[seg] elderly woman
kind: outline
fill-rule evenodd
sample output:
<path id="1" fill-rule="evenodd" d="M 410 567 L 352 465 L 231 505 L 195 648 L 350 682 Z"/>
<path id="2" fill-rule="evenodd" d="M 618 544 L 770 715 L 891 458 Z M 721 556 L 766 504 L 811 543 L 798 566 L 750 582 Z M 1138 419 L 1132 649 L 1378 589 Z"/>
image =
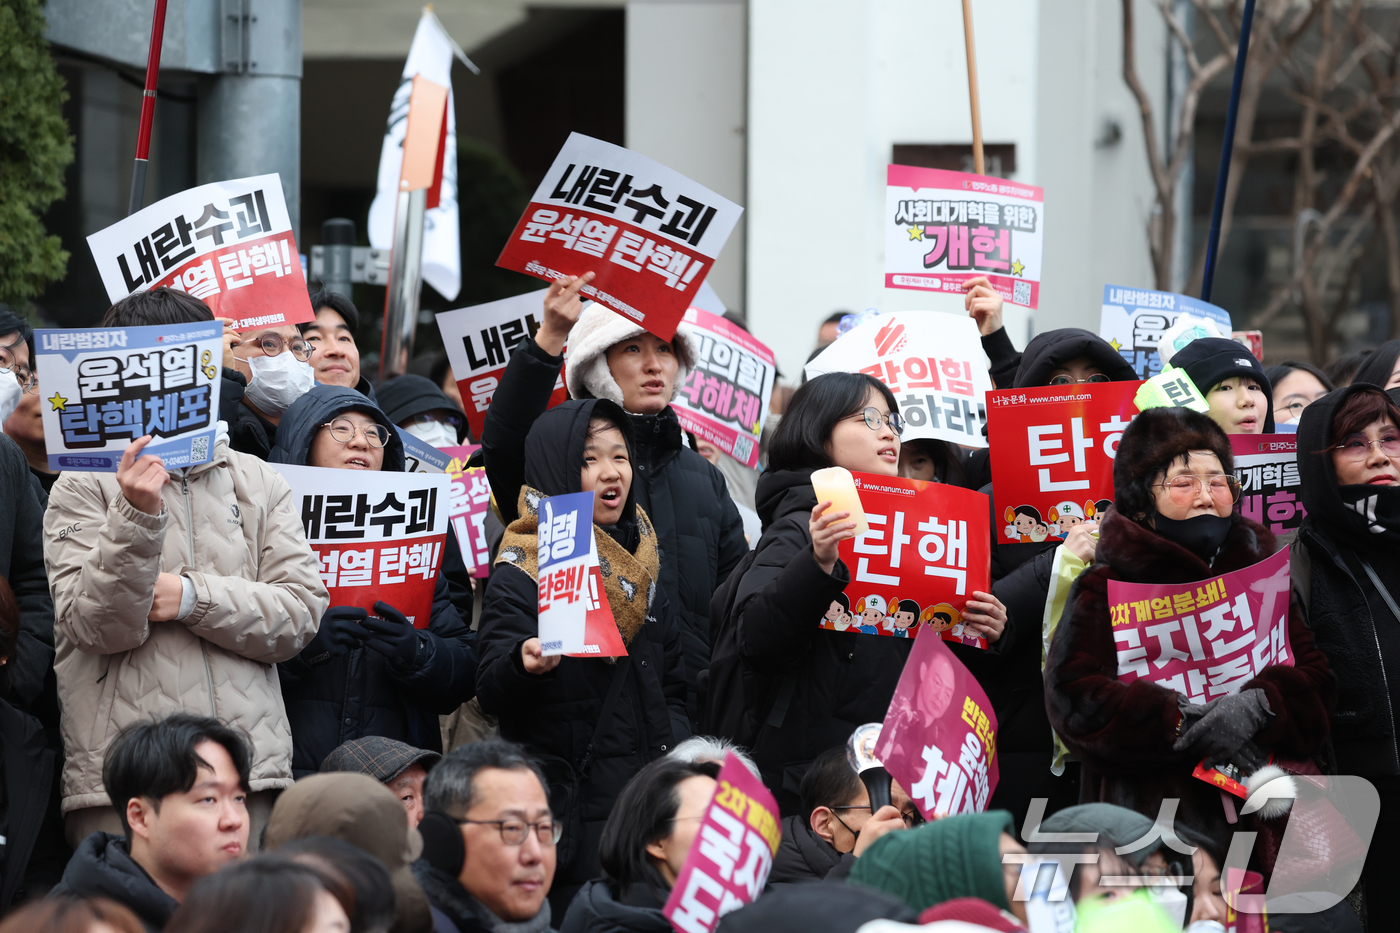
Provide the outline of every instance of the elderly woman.
<path id="1" fill-rule="evenodd" d="M 1081 802 L 1111 802 L 1156 818 L 1164 799 L 1179 798 L 1178 817 L 1227 843 L 1231 831 L 1217 787 L 1192 777 L 1193 768 L 1204 759 L 1262 764 L 1257 755 L 1303 760 L 1315 754 L 1325 737 L 1335 686 L 1324 656 L 1315 646 L 1296 599 L 1291 605 L 1287 623 L 1293 666 L 1267 665 L 1236 691 L 1199 706 L 1172 689 L 1144 678 L 1120 682 L 1108 598 L 1109 581 L 1183 585 L 1249 567 L 1272 555 L 1277 545 L 1271 533 L 1232 510 L 1239 493 L 1228 437 L 1210 417 L 1181 407 L 1143 411 L 1124 432 L 1114 464 L 1115 501 L 1102 524 L 1095 564 L 1076 580 L 1049 649 L 1045 679 L 1049 720 L 1082 765 Z"/>

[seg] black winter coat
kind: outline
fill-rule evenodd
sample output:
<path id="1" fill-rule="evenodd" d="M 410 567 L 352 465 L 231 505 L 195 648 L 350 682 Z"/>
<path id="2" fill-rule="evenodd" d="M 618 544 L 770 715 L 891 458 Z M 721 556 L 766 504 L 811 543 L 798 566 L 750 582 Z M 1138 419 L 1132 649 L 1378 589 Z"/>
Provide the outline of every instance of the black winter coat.
<path id="1" fill-rule="evenodd" d="M 277 439 L 277 427 L 243 403 L 248 380 L 236 370 L 225 367 L 222 371 L 220 399 L 220 419 L 227 423 L 229 434 L 229 446 L 233 449 L 259 458 L 266 461 Z"/>
<path id="2" fill-rule="evenodd" d="M 815 883 L 828 879 L 845 879 L 856 863 L 855 855 L 839 853 L 824 839 L 811 829 L 808 817 L 800 814 L 785 818 L 782 822 L 782 838 L 767 882 L 772 886 Z"/>
<path id="3" fill-rule="evenodd" d="M 62 880 L 50 893 L 50 897 L 104 897 L 112 899 L 133 911 L 150 933 L 159 933 L 179 906 L 178 902 L 160 888 L 146 871 L 133 860 L 123 836 L 96 831 L 81 842 L 64 872 Z"/>
<path id="4" fill-rule="evenodd" d="M 728 493 L 722 473 L 683 442 L 681 428 L 674 410 L 669 406 L 657 415 L 634 415 L 633 487 L 637 504 L 648 514 L 656 531 L 661 560 L 660 583 L 680 623 L 687 678 L 687 711 L 692 722 L 698 722 L 702 672 L 709 670 L 709 606 L 712 595 L 748 551 L 742 521 Z M 564 359 L 547 355 L 531 338 L 521 342 L 508 363 L 485 419 L 482 442 L 488 479 L 504 524 L 514 521 L 519 490 L 524 481 L 524 439 L 535 420 L 545 411 Z"/>
<path id="5" fill-rule="evenodd" d="M 0 694 L 22 709 L 32 711 L 44 688 L 46 678 L 51 677 L 54 660 L 54 610 L 44 561 L 42 531 L 46 499 L 31 474 L 24 454 L 13 440 L 0 433 L 0 500 L 6 504 L 0 511 L 0 576 L 7 580 L 18 604 L 20 626 L 16 645 L 0 679 Z"/>
<path id="6" fill-rule="evenodd" d="M 0 756 L 3 760 L 3 773 L 6 808 L 6 835 L 3 861 L 0 865 L 0 914 L 25 901 L 32 893 L 32 887 L 52 885 L 59 880 L 64 863 L 57 853 L 60 848 L 66 858 L 67 846 L 62 844 L 62 824 L 57 815 L 58 796 L 55 792 L 55 751 L 46 745 L 43 727 L 38 720 L 0 699 Z"/>
<path id="7" fill-rule="evenodd" d="M 429 863 L 426 859 L 419 859 L 411 865 L 411 872 L 427 897 L 433 914 L 434 924 L 434 933 L 494 933 L 494 929 L 476 901 L 461 884 L 458 878 Z"/>
<path id="8" fill-rule="evenodd" d="M 912 640 L 824 630 L 818 624 L 831 602 L 850 582 L 850 572 L 839 559 L 830 575 L 821 569 L 813 555 L 808 524 L 817 500 L 810 481 L 811 470 L 767 472 L 759 479 L 756 500 L 764 528 L 753 562 L 738 585 L 733 610 L 737 618 L 737 643 L 743 663 L 760 674 L 773 675 L 772 695 L 761 699 L 761 709 L 767 710 L 788 681 L 792 695 L 781 726 L 763 725 L 751 751 L 767 785 L 774 793 L 785 817 L 800 810 L 800 781 L 813 760 L 820 752 L 845 743 L 858 725 L 883 720 L 912 644 Z"/>
<path id="9" fill-rule="evenodd" d="M 620 901 L 612 896 L 609 886 L 605 881 L 592 881 L 582 887 L 570 905 L 560 927 L 560 933 L 673 933 L 673 927 L 663 913 L 664 899 L 645 886 L 637 885 Z"/>

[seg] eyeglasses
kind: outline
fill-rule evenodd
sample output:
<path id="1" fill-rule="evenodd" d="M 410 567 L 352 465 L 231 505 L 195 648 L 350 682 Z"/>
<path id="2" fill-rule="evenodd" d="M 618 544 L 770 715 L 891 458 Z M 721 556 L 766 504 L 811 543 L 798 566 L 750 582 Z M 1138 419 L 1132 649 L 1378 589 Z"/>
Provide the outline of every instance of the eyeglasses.
<path id="1" fill-rule="evenodd" d="M 451 412 L 444 412 L 440 415 L 429 412 L 424 412 L 407 419 L 407 424 L 418 424 L 441 423 L 459 431 L 465 422 L 461 415 Z"/>
<path id="2" fill-rule="evenodd" d="M 1296 400 L 1280 408 L 1275 408 L 1274 411 L 1276 415 L 1280 414 L 1285 411 L 1288 413 L 1291 419 L 1296 421 L 1310 402 L 1301 400 Z"/>
<path id="3" fill-rule="evenodd" d="M 1076 379 L 1071 376 L 1063 374 L 1053 377 L 1048 384 L 1051 386 L 1063 386 L 1075 384 L 1094 383 L 1106 383 L 1111 381 L 1108 375 L 1101 373 L 1095 373 L 1084 379 Z"/>
<path id="4" fill-rule="evenodd" d="M 563 836 L 563 824 L 549 820 L 530 822 L 518 820 L 479 820 L 461 819 L 455 821 L 460 825 L 497 825 L 502 843 L 517 847 L 525 842 L 529 830 L 533 829 L 540 845 L 555 846 Z"/>
<path id="5" fill-rule="evenodd" d="M 892 412 L 884 417 L 878 409 L 872 407 L 866 407 L 861 414 L 867 427 L 873 431 L 879 431 L 884 425 L 888 425 L 896 437 L 902 436 L 905 424 L 899 413 Z"/>
<path id="6" fill-rule="evenodd" d="M 901 811 L 901 817 L 906 826 L 911 828 L 925 822 L 923 816 L 916 810 Z M 865 806 L 852 806 L 834 807 L 828 808 L 834 811 L 847 811 L 856 810 L 869 812 L 873 809 L 867 805 Z M 841 825 L 846 826 L 843 820 Z"/>
<path id="7" fill-rule="evenodd" d="M 23 340 L 18 340 L 8 345 L 0 346 L 0 369 L 8 370 L 14 374 L 24 392 L 30 392 L 37 388 L 37 378 L 29 368 L 17 362 L 13 349 L 23 343 Z"/>
<path id="8" fill-rule="evenodd" d="M 1343 459 L 1355 462 L 1361 462 L 1369 458 L 1372 448 L 1378 445 L 1381 452 L 1390 459 L 1400 459 L 1400 438 L 1393 434 L 1389 434 L 1377 440 L 1371 440 L 1359 433 L 1347 437 L 1342 444 L 1330 449 L 1340 451 Z"/>
<path id="9" fill-rule="evenodd" d="M 1201 476 L 1192 474 L 1178 476 L 1154 486 L 1166 488 L 1174 502 L 1184 505 L 1189 503 L 1199 496 L 1204 484 L 1207 484 L 1212 497 L 1219 500 L 1229 499 L 1237 502 L 1241 492 L 1240 482 L 1236 476 L 1225 474 L 1216 474 Z"/>
<path id="10" fill-rule="evenodd" d="M 303 362 L 308 361 L 314 349 L 311 343 L 300 337 L 293 339 L 289 344 L 279 335 L 275 333 L 266 333 L 256 339 L 256 342 L 267 356 L 276 356 L 289 347 L 294 357 Z M 254 342 L 254 340 L 246 340 L 239 345 L 243 345 Z"/>
<path id="11" fill-rule="evenodd" d="M 377 424 L 361 427 L 344 418 L 338 418 L 333 421 L 320 425 L 328 428 L 332 437 L 337 441 L 343 444 L 350 444 L 358 433 L 363 434 L 367 443 L 373 448 L 380 449 L 385 447 L 389 438 L 388 430 L 381 425 Z"/>

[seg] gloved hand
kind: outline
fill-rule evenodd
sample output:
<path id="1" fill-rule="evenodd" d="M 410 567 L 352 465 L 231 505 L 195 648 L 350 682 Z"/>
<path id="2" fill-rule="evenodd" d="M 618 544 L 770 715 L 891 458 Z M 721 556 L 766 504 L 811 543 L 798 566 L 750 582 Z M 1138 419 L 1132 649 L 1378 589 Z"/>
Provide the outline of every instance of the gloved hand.
<path id="1" fill-rule="evenodd" d="M 353 606 L 330 606 L 323 615 L 317 633 L 302 651 L 300 658 L 311 667 L 320 666 L 333 658 L 345 656 L 350 650 L 363 644 L 369 633 L 362 626 L 368 615 L 365 609 Z"/>
<path id="2" fill-rule="evenodd" d="M 411 667 L 419 649 L 420 637 L 412 623 L 393 606 L 383 601 L 376 601 L 374 608 L 379 617 L 369 615 L 362 624 L 369 634 L 366 645 L 384 655 L 393 665 L 401 670 Z"/>
<path id="3" fill-rule="evenodd" d="M 1173 747 L 1176 751 L 1189 751 L 1206 759 L 1208 766 L 1216 761 L 1228 759 L 1270 722 L 1273 715 L 1268 706 L 1266 695 L 1261 688 L 1253 688 L 1237 694 L 1221 697 L 1201 707 L 1202 713 L 1189 727 L 1185 727 Z"/>

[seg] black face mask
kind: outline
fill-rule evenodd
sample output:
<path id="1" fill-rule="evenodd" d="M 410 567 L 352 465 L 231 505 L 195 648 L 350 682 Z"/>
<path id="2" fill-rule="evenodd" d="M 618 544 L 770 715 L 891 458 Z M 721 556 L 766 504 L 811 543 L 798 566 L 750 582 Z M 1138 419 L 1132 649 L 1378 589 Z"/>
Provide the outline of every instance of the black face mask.
<path id="1" fill-rule="evenodd" d="M 1173 520 L 1159 514 L 1155 518 L 1155 532 L 1209 562 L 1223 545 L 1232 524 L 1232 518 L 1208 514 L 1182 520 Z"/>

